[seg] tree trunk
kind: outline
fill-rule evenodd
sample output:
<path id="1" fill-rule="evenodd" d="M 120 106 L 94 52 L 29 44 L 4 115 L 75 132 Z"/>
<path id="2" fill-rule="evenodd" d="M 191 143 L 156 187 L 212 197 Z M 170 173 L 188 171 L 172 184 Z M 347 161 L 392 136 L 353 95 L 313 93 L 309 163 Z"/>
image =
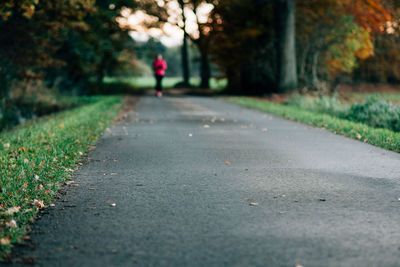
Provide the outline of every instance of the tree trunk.
<path id="1" fill-rule="evenodd" d="M 99 85 L 103 83 L 104 73 L 105 75 L 106 61 L 105 56 L 103 56 L 101 61 L 97 67 L 96 74 L 97 78 L 97 82 Z"/>
<path id="2" fill-rule="evenodd" d="M 302 52 L 300 59 L 299 73 L 298 77 L 301 82 L 302 83 L 306 81 L 306 69 L 307 57 L 309 53 L 310 47 L 311 46 L 307 43 L 305 46 L 305 47 Z"/>
<path id="3" fill-rule="evenodd" d="M 183 27 L 182 29 L 184 33 L 183 36 L 183 43 L 181 51 L 182 65 L 183 82 L 185 86 L 189 87 L 190 85 L 189 79 L 190 77 L 189 65 L 188 46 L 188 39 L 189 37 L 187 32 L 186 31 L 186 21 L 185 10 L 185 4 L 183 0 L 178 0 L 178 2 L 182 11 L 182 17 Z"/>
<path id="4" fill-rule="evenodd" d="M 318 87 L 319 83 L 318 74 L 318 65 L 320 52 L 318 51 L 317 51 L 313 54 L 312 63 L 312 85 L 316 87 Z"/>
<path id="5" fill-rule="evenodd" d="M 183 43 L 181 52 L 182 60 L 182 65 L 183 81 L 185 85 L 185 86 L 189 86 L 189 79 L 190 75 L 188 57 L 189 59 L 188 52 L 188 39 L 187 34 L 188 33 L 184 32 Z"/>
<path id="6" fill-rule="evenodd" d="M 210 64 L 208 55 L 205 51 L 201 51 L 201 70 L 200 68 L 201 74 L 201 83 L 200 87 L 203 88 L 208 88 L 210 87 L 209 83 L 210 77 Z"/>
<path id="7" fill-rule="evenodd" d="M 277 23 L 279 36 L 278 80 L 278 88 L 279 92 L 283 92 L 295 89 L 297 89 L 298 83 L 296 65 L 296 57 L 295 34 L 295 0 L 279 0 L 277 6 L 279 14 Z"/>

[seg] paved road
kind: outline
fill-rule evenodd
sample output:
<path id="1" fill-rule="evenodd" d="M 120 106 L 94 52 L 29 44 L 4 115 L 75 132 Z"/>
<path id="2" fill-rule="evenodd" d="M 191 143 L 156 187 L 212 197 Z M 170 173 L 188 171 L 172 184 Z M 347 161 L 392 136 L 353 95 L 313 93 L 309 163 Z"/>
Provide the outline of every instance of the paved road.
<path id="1" fill-rule="evenodd" d="M 89 155 L 90 161 L 78 170 L 74 179 L 81 186 L 68 188 L 62 200 L 35 224 L 33 238 L 37 250 L 24 249 L 24 254 L 35 257 L 37 266 L 296 266 L 400 266 L 400 155 L 321 130 L 212 99 L 189 97 L 166 97 L 162 99 L 144 97 L 138 105 L 136 112 L 129 115 L 127 121 L 111 127 Z"/>

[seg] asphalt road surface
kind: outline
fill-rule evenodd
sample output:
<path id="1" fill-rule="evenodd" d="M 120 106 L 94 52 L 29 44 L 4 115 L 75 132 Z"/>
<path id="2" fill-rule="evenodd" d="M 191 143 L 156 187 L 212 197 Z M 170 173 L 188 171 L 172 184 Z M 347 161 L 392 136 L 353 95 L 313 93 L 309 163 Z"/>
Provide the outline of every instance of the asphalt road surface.
<path id="1" fill-rule="evenodd" d="M 213 99 L 190 97 L 143 97 L 138 104 L 136 111 L 129 114 L 126 121 L 110 127 L 89 155 L 89 162 L 79 168 L 74 179 L 78 187 L 65 186 L 66 193 L 33 227 L 32 239 L 36 249 L 20 248 L 21 257 L 32 258 L 37 266 L 297 266 L 400 266 L 400 155 L 318 129 Z"/>

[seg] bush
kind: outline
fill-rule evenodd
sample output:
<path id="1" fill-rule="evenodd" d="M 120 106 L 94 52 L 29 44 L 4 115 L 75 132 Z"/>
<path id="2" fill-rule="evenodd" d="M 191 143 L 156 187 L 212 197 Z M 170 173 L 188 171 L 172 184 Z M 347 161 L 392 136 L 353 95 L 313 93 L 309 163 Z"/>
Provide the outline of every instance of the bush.
<path id="1" fill-rule="evenodd" d="M 295 106 L 302 109 L 314 112 L 327 114 L 352 121 L 363 123 L 376 128 L 384 128 L 399 132 L 400 130 L 400 107 L 380 98 L 379 96 L 373 96 L 368 98 L 363 102 L 357 102 L 350 105 L 343 105 L 340 101 L 337 95 L 316 97 L 312 96 L 305 96 L 297 94 L 293 94 L 289 99 L 287 103 L 288 105 Z"/>
<path id="2" fill-rule="evenodd" d="M 386 128 L 395 131 L 400 131 L 400 106 L 396 105 L 384 100 L 380 99 L 376 96 L 374 96 L 369 98 L 365 101 L 361 103 L 355 103 L 351 105 L 346 118 L 350 120 L 364 123 L 374 127 L 382 128 Z"/>

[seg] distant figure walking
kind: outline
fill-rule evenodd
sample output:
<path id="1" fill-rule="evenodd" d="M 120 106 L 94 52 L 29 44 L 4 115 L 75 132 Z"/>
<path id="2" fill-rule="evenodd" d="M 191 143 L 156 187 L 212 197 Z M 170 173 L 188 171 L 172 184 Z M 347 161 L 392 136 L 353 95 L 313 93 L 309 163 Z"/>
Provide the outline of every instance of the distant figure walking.
<path id="1" fill-rule="evenodd" d="M 153 63 L 153 68 L 156 80 L 156 95 L 157 97 L 161 97 L 162 95 L 162 80 L 165 74 L 165 70 L 167 69 L 167 64 L 165 60 L 163 58 L 161 54 L 159 54 L 158 53 L 157 58 Z"/>

